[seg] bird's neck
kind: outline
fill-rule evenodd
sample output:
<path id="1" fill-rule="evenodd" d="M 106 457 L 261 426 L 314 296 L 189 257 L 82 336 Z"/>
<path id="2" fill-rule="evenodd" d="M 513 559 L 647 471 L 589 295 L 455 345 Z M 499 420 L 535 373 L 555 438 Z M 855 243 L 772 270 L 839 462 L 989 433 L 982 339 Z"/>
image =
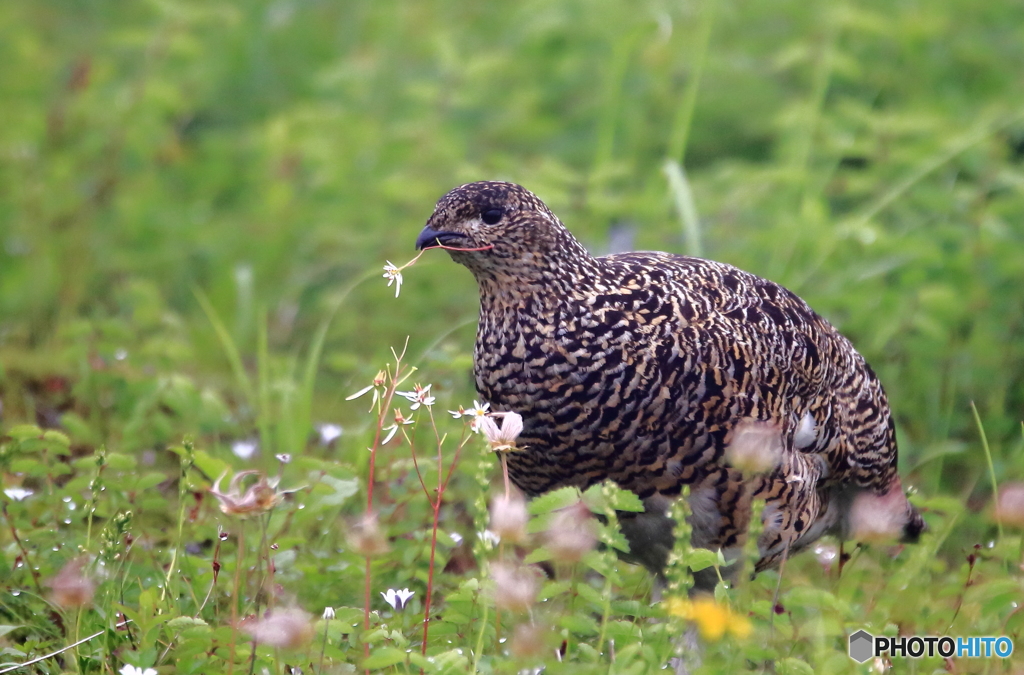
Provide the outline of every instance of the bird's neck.
<path id="1" fill-rule="evenodd" d="M 553 240 L 544 247 L 543 253 L 525 254 L 514 260 L 503 261 L 479 272 L 474 270 L 480 292 L 482 305 L 521 305 L 525 304 L 544 306 L 562 304 L 579 292 L 591 287 L 600 275 L 600 262 L 566 230 L 560 228 Z"/>

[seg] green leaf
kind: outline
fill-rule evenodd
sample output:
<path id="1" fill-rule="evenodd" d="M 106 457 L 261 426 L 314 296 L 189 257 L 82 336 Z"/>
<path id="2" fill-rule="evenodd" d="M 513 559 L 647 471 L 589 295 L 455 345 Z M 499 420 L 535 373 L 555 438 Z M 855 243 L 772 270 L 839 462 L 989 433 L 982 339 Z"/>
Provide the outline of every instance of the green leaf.
<path id="1" fill-rule="evenodd" d="M 711 567 L 719 563 L 719 557 L 716 552 L 706 549 L 693 549 L 686 558 L 686 561 L 692 571 L 695 572 Z"/>
<path id="2" fill-rule="evenodd" d="M 0 638 L 15 630 L 22 627 L 21 625 L 0 625 Z"/>
<path id="3" fill-rule="evenodd" d="M 63 433 L 55 430 L 48 430 L 43 433 L 43 438 L 48 441 L 66 449 L 70 447 L 71 442 L 69 437 Z"/>
<path id="4" fill-rule="evenodd" d="M 783 658 L 776 665 L 778 675 L 814 675 L 814 669 L 806 662 L 796 658 Z"/>
<path id="5" fill-rule="evenodd" d="M 319 505 L 328 506 L 339 506 L 359 491 L 359 480 L 355 478 L 351 479 L 338 479 L 328 475 L 324 475 L 319 478 L 321 483 L 330 489 L 330 493 L 318 497 L 317 501 Z M 315 480 L 317 475 L 311 475 L 311 480 Z M 315 487 L 313 494 L 318 494 Z"/>
<path id="6" fill-rule="evenodd" d="M 167 622 L 166 627 L 178 630 L 183 630 L 187 628 L 204 627 L 209 628 L 207 622 L 200 618 L 185 616 L 179 616 Z"/>
<path id="7" fill-rule="evenodd" d="M 43 436 L 43 431 L 37 425 L 20 424 L 22 425 L 16 425 L 7 431 L 6 435 L 19 442 L 32 438 L 39 438 Z"/>
<path id="8" fill-rule="evenodd" d="M 137 465 L 137 459 L 133 456 L 127 455 L 120 453 L 107 453 L 106 458 L 107 464 L 110 469 L 117 471 L 122 471 L 127 472 L 134 471 Z"/>
<path id="9" fill-rule="evenodd" d="M 572 614 L 559 618 L 558 625 L 582 636 L 587 636 L 596 635 L 599 631 L 599 627 L 595 620 L 588 616 L 577 614 Z"/>
<path id="10" fill-rule="evenodd" d="M 580 494 L 578 488 L 566 487 L 546 493 L 532 500 L 528 505 L 528 512 L 533 515 L 538 515 L 550 513 L 567 507 L 577 503 L 580 499 Z"/>
<path id="11" fill-rule="evenodd" d="M 139 492 L 147 490 L 156 486 L 168 479 L 166 474 L 159 472 L 149 472 L 130 485 L 131 489 L 136 492 Z"/>
<path id="12" fill-rule="evenodd" d="M 397 664 L 406 662 L 409 654 L 405 651 L 389 647 L 383 647 L 376 650 L 367 658 L 362 663 L 363 668 L 371 670 L 386 668 Z"/>

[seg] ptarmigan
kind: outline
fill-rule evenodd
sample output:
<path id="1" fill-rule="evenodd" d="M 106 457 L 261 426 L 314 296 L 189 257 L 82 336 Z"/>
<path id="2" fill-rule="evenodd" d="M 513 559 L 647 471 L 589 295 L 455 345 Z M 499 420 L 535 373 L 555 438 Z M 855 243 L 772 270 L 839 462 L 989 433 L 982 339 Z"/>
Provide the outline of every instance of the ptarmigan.
<path id="1" fill-rule="evenodd" d="M 766 500 L 756 571 L 774 566 L 827 532 L 849 537 L 855 504 L 866 501 L 865 518 L 882 518 L 886 529 L 911 542 L 925 529 L 923 519 L 903 494 L 898 474 L 894 426 L 885 394 L 874 373 L 853 346 L 799 297 L 777 284 L 722 263 L 659 252 L 635 252 L 593 257 L 534 194 L 517 184 L 479 181 L 457 188 L 441 198 L 416 243 L 418 249 L 436 245 L 472 250 L 449 250 L 452 259 L 472 270 L 479 287 L 480 315 L 474 355 L 477 392 L 496 410 L 515 411 L 523 416 L 522 449 L 507 456 L 511 481 L 531 496 L 561 486 L 585 487 L 608 478 L 653 503 L 659 495 L 673 497 L 689 484 L 694 545 L 723 550 L 730 561 L 738 557 L 750 518 L 752 498 Z M 731 447 L 750 444 L 770 461 L 755 474 L 728 460 Z M 656 567 L 665 554 L 652 556 L 639 552 L 646 565 Z M 630 543 L 646 546 L 634 531 Z"/>

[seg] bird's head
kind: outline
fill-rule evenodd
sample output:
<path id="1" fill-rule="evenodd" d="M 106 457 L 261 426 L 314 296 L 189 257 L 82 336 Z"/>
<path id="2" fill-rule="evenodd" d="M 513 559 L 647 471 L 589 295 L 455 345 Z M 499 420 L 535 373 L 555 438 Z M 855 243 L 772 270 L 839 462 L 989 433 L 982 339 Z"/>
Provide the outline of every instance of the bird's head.
<path id="1" fill-rule="evenodd" d="M 541 200 L 525 188 L 513 183 L 484 181 L 464 185 L 454 189 L 440 199 L 416 242 L 416 249 L 443 246 L 455 261 L 468 267 L 479 280 L 509 278 L 527 281 L 543 281 L 552 273 L 567 271 L 567 263 L 589 260 L 589 255 Z"/>

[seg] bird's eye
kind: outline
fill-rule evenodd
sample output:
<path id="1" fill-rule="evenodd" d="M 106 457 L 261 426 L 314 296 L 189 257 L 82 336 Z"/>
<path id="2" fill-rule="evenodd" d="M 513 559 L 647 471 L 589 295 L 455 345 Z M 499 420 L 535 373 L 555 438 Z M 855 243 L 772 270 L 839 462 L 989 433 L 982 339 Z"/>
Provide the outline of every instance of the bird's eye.
<path id="1" fill-rule="evenodd" d="M 484 211 L 481 216 L 482 219 L 485 224 L 492 225 L 497 224 L 503 216 L 503 209 L 495 208 Z"/>

